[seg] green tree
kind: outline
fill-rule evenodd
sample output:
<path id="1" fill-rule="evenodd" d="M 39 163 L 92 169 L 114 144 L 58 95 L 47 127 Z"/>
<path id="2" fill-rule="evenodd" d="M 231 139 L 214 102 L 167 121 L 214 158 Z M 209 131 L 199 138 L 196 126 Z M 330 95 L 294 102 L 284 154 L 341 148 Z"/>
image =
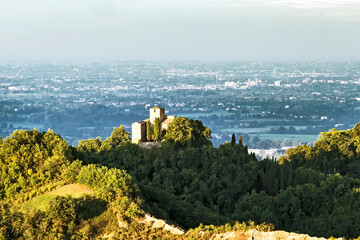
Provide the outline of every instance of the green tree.
<path id="1" fill-rule="evenodd" d="M 77 150 L 87 152 L 91 152 L 96 153 L 100 152 L 102 143 L 102 139 L 100 137 L 96 137 L 98 138 L 94 139 L 80 140 L 77 147 Z"/>
<path id="2" fill-rule="evenodd" d="M 294 171 L 292 166 L 290 165 L 288 169 L 288 176 L 287 180 L 286 187 L 289 187 L 293 185 Z"/>
<path id="3" fill-rule="evenodd" d="M 65 230 L 69 233 L 73 232 L 75 225 L 76 217 L 76 199 L 75 199 L 69 195 L 65 196 L 57 196 L 49 202 L 47 213 L 49 218 L 57 220 L 59 225 Z"/>
<path id="4" fill-rule="evenodd" d="M 285 175 L 284 170 L 285 166 L 283 165 L 281 165 L 280 168 L 280 189 L 283 190 L 286 188 Z"/>
<path id="5" fill-rule="evenodd" d="M 231 145 L 235 145 L 236 143 L 236 138 L 235 134 L 232 134 L 231 143 Z"/>
<path id="6" fill-rule="evenodd" d="M 151 124 L 149 120 L 146 125 L 147 131 L 146 137 L 147 135 L 147 141 L 151 141 L 152 137 L 152 133 Z"/>
<path id="7" fill-rule="evenodd" d="M 75 199 L 69 195 L 65 196 L 57 196 L 49 202 L 49 206 L 47 210 L 47 212 L 50 218 L 56 219 L 61 221 L 65 223 L 68 223 L 72 221 L 75 221 L 76 217 L 75 205 L 76 207 Z"/>
<path id="8" fill-rule="evenodd" d="M 239 145 L 242 146 L 243 146 L 243 141 L 242 136 L 239 136 Z"/>
<path id="9" fill-rule="evenodd" d="M 107 150 L 107 151 L 113 148 L 116 148 L 123 144 L 130 143 L 131 141 L 129 132 L 125 130 L 123 125 L 121 125 L 117 128 L 114 128 L 114 129 L 110 137 L 108 138 L 102 143 L 101 150 Z"/>
<path id="10" fill-rule="evenodd" d="M 170 124 L 165 135 L 165 139 L 174 142 L 184 145 L 190 141 L 193 142 L 192 146 L 197 147 L 201 147 L 205 145 L 211 145 L 211 132 L 209 128 L 204 126 L 201 121 L 197 120 L 190 119 L 183 117 L 176 117 Z"/>
<path id="11" fill-rule="evenodd" d="M 159 118 L 155 118 L 154 127 L 154 129 L 155 141 L 158 142 L 161 140 L 161 127 L 160 123 Z"/>

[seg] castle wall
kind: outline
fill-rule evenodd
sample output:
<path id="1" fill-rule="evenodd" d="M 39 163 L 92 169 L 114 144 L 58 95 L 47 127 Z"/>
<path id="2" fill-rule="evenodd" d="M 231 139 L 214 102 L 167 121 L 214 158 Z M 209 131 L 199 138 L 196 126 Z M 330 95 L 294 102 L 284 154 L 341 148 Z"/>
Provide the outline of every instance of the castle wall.
<path id="1" fill-rule="evenodd" d="M 174 119 L 175 117 L 171 115 L 167 115 L 169 116 L 165 116 L 165 120 L 161 123 L 161 126 L 162 130 L 167 130 L 170 124 Z"/>
<path id="2" fill-rule="evenodd" d="M 140 121 L 142 122 L 134 122 L 132 125 L 132 143 L 137 143 L 146 141 L 146 122 Z"/>

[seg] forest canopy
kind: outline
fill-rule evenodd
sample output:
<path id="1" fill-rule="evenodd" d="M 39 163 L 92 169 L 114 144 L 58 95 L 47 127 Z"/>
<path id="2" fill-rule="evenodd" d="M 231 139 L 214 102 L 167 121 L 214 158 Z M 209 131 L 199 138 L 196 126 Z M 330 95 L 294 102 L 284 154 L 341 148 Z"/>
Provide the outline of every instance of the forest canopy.
<path id="1" fill-rule="evenodd" d="M 53 238 L 58 239 L 90 239 L 110 231 L 116 232 L 118 237 L 133 236 L 138 228 L 142 234 L 149 234 L 148 230 L 135 222 L 146 212 L 156 217 L 165 219 L 187 229 L 209 224 L 220 225 L 228 223 L 238 226 L 236 222 L 251 221 L 255 224 L 269 223 L 274 225 L 275 229 L 305 233 L 315 236 L 330 237 L 360 237 L 360 180 L 359 149 L 360 123 L 350 130 L 342 131 L 333 130 L 322 134 L 314 146 L 303 145 L 289 150 L 277 161 L 273 159 L 265 159 L 258 161 L 254 154 L 249 154 L 247 147 L 242 144 L 242 140 L 225 143 L 219 147 L 213 147 L 210 141 L 211 131 L 199 121 L 182 118 L 176 118 L 177 125 L 170 126 L 165 136 L 166 140 L 158 147 L 147 149 L 131 143 L 129 134 L 122 126 L 115 128 L 112 134 L 104 141 L 100 138 L 83 140 L 75 147 L 69 145 L 58 135 L 51 131 L 46 132 L 18 130 L 0 142 L 0 237 L 7 239 Z M 69 196 L 57 197 L 51 200 L 50 207 L 44 211 L 37 209 L 25 212 L 20 205 L 56 188 L 68 184 L 81 184 L 94 190 L 95 195 L 76 198 Z M 119 221 L 129 227 L 125 230 L 118 225 Z M 164 233 L 154 232 L 157 237 Z M 93 206 L 104 206 L 97 209 Z"/>

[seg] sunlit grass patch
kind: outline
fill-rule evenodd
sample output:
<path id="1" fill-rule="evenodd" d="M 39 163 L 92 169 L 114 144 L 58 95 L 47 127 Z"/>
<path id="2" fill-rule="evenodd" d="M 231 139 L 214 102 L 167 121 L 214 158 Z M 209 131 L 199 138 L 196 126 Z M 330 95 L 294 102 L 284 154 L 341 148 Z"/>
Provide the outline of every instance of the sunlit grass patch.
<path id="1" fill-rule="evenodd" d="M 75 198 L 79 198 L 85 194 L 89 195 L 93 195 L 94 191 L 87 187 L 83 185 L 77 184 L 70 184 L 58 188 L 50 192 L 36 197 L 30 200 L 23 203 L 22 206 L 24 212 L 34 209 L 42 210 L 43 212 L 47 208 L 49 201 L 57 196 L 61 196 L 70 195 Z"/>

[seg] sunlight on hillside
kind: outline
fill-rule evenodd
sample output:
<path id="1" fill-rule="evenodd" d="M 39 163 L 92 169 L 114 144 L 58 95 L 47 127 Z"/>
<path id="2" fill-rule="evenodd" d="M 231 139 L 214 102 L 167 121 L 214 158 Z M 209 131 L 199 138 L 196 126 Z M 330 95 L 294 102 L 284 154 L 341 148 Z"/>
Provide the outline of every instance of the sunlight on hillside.
<path id="1" fill-rule="evenodd" d="M 70 184 L 58 188 L 50 192 L 36 197 L 30 200 L 23 203 L 22 207 L 24 211 L 28 211 L 34 209 L 45 211 L 48 205 L 49 201 L 57 196 L 61 196 L 70 195 L 75 198 L 78 198 L 86 194 L 89 195 L 93 195 L 94 191 L 87 187 L 83 185 L 77 184 Z"/>

